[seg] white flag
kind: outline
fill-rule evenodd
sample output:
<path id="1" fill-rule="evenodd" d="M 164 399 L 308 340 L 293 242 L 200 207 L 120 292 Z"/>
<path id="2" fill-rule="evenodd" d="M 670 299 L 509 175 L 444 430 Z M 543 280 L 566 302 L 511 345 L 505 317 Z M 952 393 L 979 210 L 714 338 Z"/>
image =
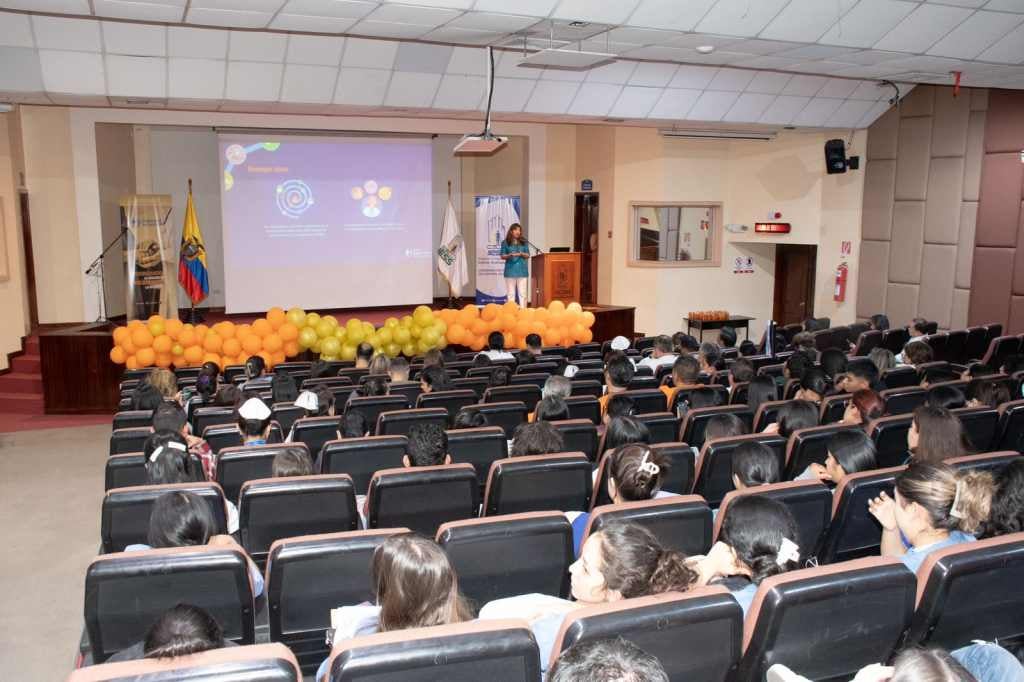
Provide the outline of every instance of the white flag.
<path id="1" fill-rule="evenodd" d="M 461 295 L 463 286 L 468 282 L 468 268 L 463 239 L 453 204 L 449 198 L 445 210 L 437 263 L 439 271 L 448 281 L 455 296 Z"/>

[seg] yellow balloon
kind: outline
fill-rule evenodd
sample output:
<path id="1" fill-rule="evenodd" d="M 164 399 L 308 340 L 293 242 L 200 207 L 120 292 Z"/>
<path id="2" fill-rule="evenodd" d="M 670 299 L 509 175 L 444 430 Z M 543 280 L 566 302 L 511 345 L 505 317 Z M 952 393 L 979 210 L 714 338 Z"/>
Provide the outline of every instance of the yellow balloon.
<path id="1" fill-rule="evenodd" d="M 355 359 L 356 351 L 356 347 L 350 344 L 346 344 L 342 346 L 340 354 L 340 358 L 345 361 L 351 361 Z"/>
<path id="2" fill-rule="evenodd" d="M 322 317 L 317 313 L 314 312 L 306 314 L 305 323 L 306 326 L 315 328 L 320 321 Z"/>
<path id="3" fill-rule="evenodd" d="M 342 346 L 341 342 L 335 337 L 332 336 L 321 340 L 321 354 L 332 355 L 337 355 L 341 352 Z"/>
<path id="4" fill-rule="evenodd" d="M 296 326 L 300 328 L 304 326 L 306 322 L 306 315 L 305 311 L 297 307 L 291 307 L 286 314 L 287 320 Z"/>

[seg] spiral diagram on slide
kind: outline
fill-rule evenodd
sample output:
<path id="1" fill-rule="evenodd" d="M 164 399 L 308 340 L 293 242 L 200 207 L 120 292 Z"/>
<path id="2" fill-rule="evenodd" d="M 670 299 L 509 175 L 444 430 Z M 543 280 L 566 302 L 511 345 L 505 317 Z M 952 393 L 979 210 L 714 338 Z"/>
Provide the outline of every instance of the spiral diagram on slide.
<path id="1" fill-rule="evenodd" d="M 301 180 L 292 179 L 286 181 L 277 187 L 277 207 L 284 216 L 292 218 L 298 218 L 314 204 L 313 194 L 311 188 Z"/>

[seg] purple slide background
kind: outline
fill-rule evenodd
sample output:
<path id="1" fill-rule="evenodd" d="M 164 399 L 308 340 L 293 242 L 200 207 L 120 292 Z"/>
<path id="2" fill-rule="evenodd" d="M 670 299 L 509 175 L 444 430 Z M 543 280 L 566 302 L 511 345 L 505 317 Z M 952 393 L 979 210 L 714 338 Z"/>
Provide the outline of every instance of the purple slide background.
<path id="1" fill-rule="evenodd" d="M 428 256 L 431 248 L 431 148 L 429 143 L 402 140 L 393 142 L 282 137 L 220 136 L 219 143 L 225 247 L 225 255 L 237 268 L 270 265 L 370 262 L 384 265 L 401 263 Z M 312 191 L 313 204 L 296 217 L 287 216 L 278 209 L 277 187 L 291 180 L 301 180 Z M 371 180 L 393 190 L 389 200 L 378 202 L 382 213 L 372 218 L 362 214 L 362 202 L 352 198 L 351 189 Z M 244 162 L 230 169 L 235 182 L 230 190 L 224 188 L 223 170 L 229 165 L 225 153 L 232 144 L 246 147 L 263 141 L 281 143 L 275 151 L 260 149 L 250 152 Z M 250 172 L 249 166 L 274 167 L 274 172 Z"/>

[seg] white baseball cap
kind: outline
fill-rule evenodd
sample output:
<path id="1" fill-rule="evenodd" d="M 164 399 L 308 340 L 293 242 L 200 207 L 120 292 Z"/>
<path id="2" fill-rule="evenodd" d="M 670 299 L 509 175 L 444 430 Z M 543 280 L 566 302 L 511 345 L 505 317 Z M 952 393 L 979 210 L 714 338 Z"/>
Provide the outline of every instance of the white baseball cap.
<path id="1" fill-rule="evenodd" d="M 625 337 L 620 335 L 615 337 L 612 341 L 610 345 L 613 350 L 623 351 L 629 348 L 630 344 L 629 340 Z"/>

